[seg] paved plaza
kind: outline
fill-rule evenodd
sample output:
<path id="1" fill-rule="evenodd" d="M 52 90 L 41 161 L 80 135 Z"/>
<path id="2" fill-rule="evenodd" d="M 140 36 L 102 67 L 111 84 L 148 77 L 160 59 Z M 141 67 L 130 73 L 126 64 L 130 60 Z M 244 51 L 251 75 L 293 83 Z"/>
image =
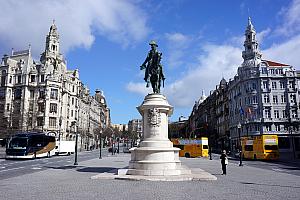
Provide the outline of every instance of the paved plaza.
<path id="1" fill-rule="evenodd" d="M 31 173 L 1 180 L 0 185 L 0 200 L 37 199 L 73 199 L 129 199 L 133 200 L 137 199 L 159 199 L 163 200 L 170 199 L 254 199 L 270 199 L 274 200 L 291 199 L 299 199 L 300 192 L 299 167 L 292 168 L 298 173 L 287 173 L 283 170 L 277 170 L 272 168 L 249 166 L 246 161 L 243 167 L 238 167 L 238 161 L 230 160 L 228 168 L 228 175 L 225 176 L 221 175 L 221 167 L 218 159 L 218 155 L 214 155 L 212 160 L 201 158 L 181 158 L 182 163 L 192 168 L 200 168 L 216 176 L 217 181 L 193 181 L 167 182 L 145 181 L 133 181 L 105 179 L 90 179 L 100 173 L 108 173 L 127 166 L 130 159 L 130 154 L 118 154 L 113 156 L 109 155 L 101 160 L 97 158 L 80 162 L 76 168 L 71 163 L 62 167 L 43 167 L 47 169 Z M 2 158 L 0 164 L 5 162 Z"/>

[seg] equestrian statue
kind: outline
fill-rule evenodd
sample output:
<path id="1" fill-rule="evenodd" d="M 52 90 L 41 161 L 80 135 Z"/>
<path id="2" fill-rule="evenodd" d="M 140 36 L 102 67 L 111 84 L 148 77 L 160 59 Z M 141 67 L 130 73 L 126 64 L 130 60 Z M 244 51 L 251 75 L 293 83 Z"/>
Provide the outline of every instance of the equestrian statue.
<path id="1" fill-rule="evenodd" d="M 162 57 L 162 53 L 157 50 L 158 45 L 157 44 L 153 39 L 149 44 L 151 46 L 151 50 L 148 53 L 147 57 L 144 62 L 140 67 L 141 71 L 145 69 L 145 75 L 144 79 L 147 84 L 146 87 L 149 87 L 149 84 L 150 82 L 153 90 L 153 93 L 160 93 L 161 81 L 163 81 L 163 88 L 164 86 L 164 82 L 165 78 L 163 72 L 162 64 L 160 62 Z"/>

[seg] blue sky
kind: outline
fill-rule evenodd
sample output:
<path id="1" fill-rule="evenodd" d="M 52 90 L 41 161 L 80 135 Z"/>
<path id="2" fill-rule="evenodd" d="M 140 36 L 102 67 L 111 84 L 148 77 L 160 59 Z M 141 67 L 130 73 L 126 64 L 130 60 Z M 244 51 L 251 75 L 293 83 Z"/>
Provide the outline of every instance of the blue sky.
<path id="1" fill-rule="evenodd" d="M 38 61 L 40 52 L 44 51 L 45 37 L 54 18 L 60 34 L 62 52 L 67 60 L 68 69 L 79 69 L 80 77 L 86 85 L 90 87 L 92 93 L 98 88 L 104 91 L 108 104 L 111 109 L 112 123 L 125 123 L 134 118 L 141 118 L 136 109 L 142 102 L 145 95 L 151 91 L 146 89 L 143 80 L 144 72 L 139 70 L 150 48 L 148 44 L 150 40 L 155 39 L 158 43 L 158 48 L 163 54 L 163 63 L 166 80 L 163 92 L 174 107 L 174 113 L 170 121 L 176 121 L 180 115 L 188 117 L 195 101 L 199 99 L 202 89 L 207 96 L 215 87 L 223 77 L 227 80 L 235 75 L 237 68 L 242 62 L 241 54 L 243 49 L 244 32 L 247 24 L 247 19 L 250 15 L 257 33 L 264 59 L 290 64 L 300 70 L 300 13 L 300 0 L 232 0 L 228 1 L 216 0 L 114 0 L 107 1 L 102 0 L 0 0 L 0 54 L 10 53 L 12 47 L 16 50 L 26 49 L 30 43 L 34 56 Z"/>

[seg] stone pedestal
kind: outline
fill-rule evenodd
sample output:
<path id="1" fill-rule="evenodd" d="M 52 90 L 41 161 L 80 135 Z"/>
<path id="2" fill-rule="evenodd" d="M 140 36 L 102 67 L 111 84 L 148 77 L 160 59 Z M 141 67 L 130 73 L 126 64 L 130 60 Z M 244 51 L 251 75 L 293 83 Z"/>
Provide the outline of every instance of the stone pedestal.
<path id="1" fill-rule="evenodd" d="M 141 106 L 137 108 L 142 116 L 143 120 L 143 133 L 142 140 L 138 146 L 134 148 L 130 149 L 131 153 L 131 160 L 129 163 L 129 168 L 126 173 L 128 175 L 157 176 L 165 176 L 180 175 L 191 174 L 191 170 L 181 165 L 181 161 L 179 159 L 179 148 L 174 148 L 172 142 L 168 138 L 168 117 L 173 113 L 173 108 L 167 101 L 166 97 L 160 94 L 148 94 L 145 98 Z"/>

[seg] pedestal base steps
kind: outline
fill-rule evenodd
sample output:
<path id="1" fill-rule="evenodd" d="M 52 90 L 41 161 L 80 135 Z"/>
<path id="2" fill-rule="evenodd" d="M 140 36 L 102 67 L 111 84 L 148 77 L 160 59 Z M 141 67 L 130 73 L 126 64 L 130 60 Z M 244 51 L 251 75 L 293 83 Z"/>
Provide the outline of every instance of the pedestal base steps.
<path id="1" fill-rule="evenodd" d="M 217 180 L 217 177 L 212 175 L 209 173 L 201 169 L 197 168 L 193 168 L 191 169 L 186 169 L 190 171 L 190 173 L 188 174 L 174 175 L 154 175 L 150 176 L 140 175 L 128 175 L 127 173 L 129 169 L 119 169 L 116 173 L 116 170 L 112 170 L 111 172 L 103 173 L 96 175 L 91 177 L 91 179 L 114 179 L 121 180 L 142 181 L 212 181 Z M 145 172 L 144 170 L 143 173 Z"/>

